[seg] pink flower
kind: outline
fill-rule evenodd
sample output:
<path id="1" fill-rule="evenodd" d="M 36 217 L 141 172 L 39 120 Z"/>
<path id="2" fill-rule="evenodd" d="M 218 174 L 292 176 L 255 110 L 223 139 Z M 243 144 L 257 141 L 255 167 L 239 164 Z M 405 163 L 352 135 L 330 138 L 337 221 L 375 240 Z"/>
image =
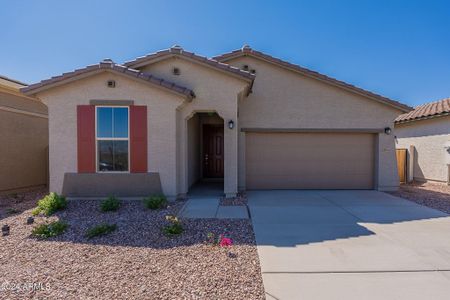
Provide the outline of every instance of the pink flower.
<path id="1" fill-rule="evenodd" d="M 222 236 L 221 237 L 219 244 L 221 247 L 225 247 L 232 246 L 232 244 L 233 244 L 231 239 L 230 238 L 226 238 Z"/>

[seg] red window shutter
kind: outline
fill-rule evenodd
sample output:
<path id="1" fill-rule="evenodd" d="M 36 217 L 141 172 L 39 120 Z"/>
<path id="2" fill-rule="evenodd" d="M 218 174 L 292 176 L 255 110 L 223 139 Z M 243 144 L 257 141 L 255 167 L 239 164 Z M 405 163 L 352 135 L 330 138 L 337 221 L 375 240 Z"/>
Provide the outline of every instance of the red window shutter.
<path id="1" fill-rule="evenodd" d="M 94 173 L 95 171 L 95 112 L 95 106 L 91 105 L 78 105 L 77 108 L 77 148 L 78 170 L 79 173 Z"/>
<path id="2" fill-rule="evenodd" d="M 130 172 L 135 173 L 143 173 L 147 172 L 148 168 L 147 163 L 147 106 L 136 106 L 132 105 L 130 108 Z"/>

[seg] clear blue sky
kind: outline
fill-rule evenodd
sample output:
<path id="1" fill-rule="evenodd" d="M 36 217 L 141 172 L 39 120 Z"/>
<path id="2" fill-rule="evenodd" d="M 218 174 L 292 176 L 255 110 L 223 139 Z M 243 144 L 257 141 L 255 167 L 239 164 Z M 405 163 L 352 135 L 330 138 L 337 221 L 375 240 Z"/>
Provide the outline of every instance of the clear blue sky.
<path id="1" fill-rule="evenodd" d="M 0 19 L 1 33 L 0 46 L 0 74 L 31 83 L 97 62 L 106 57 L 121 62 L 177 44 L 188 50 L 207 56 L 211 56 L 239 48 L 246 43 L 256 49 L 408 104 L 414 105 L 450 96 L 450 1 L 426 0 L 405 0 L 265 1 L 194 1 L 136 1 L 132 0 L 84 1 L 41 1 L 0 0 Z"/>

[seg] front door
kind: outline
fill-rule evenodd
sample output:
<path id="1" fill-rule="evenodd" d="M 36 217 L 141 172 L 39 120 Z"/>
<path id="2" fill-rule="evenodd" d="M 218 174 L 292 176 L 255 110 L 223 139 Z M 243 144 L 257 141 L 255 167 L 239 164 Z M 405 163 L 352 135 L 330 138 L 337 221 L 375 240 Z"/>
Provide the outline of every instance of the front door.
<path id="1" fill-rule="evenodd" d="M 223 144 L 224 136 L 224 130 L 223 125 L 206 125 L 206 123 L 203 127 L 203 178 L 224 178 L 224 157 L 223 153 L 224 143 Z"/>

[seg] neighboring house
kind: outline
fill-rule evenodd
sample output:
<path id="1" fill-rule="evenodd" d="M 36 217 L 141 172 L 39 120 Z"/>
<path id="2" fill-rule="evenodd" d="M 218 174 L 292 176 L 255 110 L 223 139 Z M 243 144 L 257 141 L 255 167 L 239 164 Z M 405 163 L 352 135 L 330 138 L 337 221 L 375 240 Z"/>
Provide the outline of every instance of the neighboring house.
<path id="1" fill-rule="evenodd" d="M 430 181 L 449 182 L 450 146 L 450 98 L 438 101 L 421 105 L 414 110 L 398 117 L 395 122 L 396 147 L 399 149 L 407 149 L 408 153 L 408 168 L 409 172 L 408 177 L 409 181 Z"/>
<path id="2" fill-rule="evenodd" d="M 170 197 L 184 196 L 195 182 L 204 179 L 223 180 L 226 197 L 234 196 L 239 190 L 252 189 L 366 189 L 393 190 L 398 187 L 395 153 L 394 136 L 389 134 L 398 115 L 411 110 L 408 106 L 259 52 L 246 47 L 211 59 L 183 50 L 179 45 L 119 65 L 109 60 L 42 81 L 22 89 L 25 94 L 39 98 L 49 107 L 50 153 L 50 190 L 72 196 L 96 196 L 109 194 L 139 196 L 157 191 L 160 183 L 164 193 Z"/>
<path id="3" fill-rule="evenodd" d="M 19 90 L 27 85 L 17 81 L 0 75 L 0 188 L 0 192 L 13 192 L 47 184 L 48 159 L 47 155 L 48 147 L 48 125 L 47 108 L 43 103 L 34 98 L 29 97 L 22 94 Z"/>

